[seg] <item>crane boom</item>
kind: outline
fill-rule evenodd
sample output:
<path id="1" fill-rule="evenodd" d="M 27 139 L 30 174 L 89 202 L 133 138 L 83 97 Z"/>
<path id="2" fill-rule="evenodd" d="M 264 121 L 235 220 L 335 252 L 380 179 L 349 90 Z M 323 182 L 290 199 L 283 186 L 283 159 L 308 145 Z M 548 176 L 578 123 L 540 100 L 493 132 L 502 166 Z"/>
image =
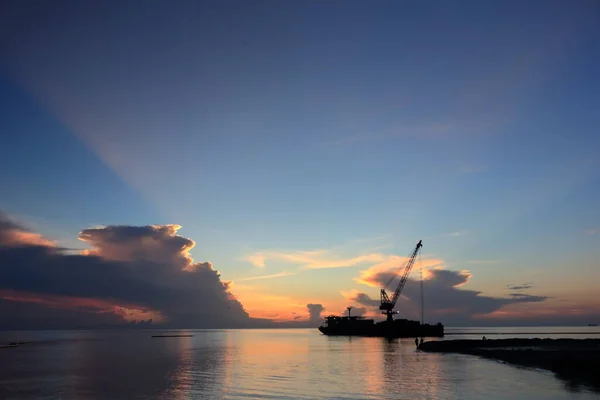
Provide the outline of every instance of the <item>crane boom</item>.
<path id="1" fill-rule="evenodd" d="M 422 241 L 420 240 L 411 254 L 404 268 L 398 285 L 391 299 L 388 297 L 385 287 L 381 289 L 381 303 L 379 308 L 387 317 L 387 321 L 393 321 L 392 315 L 395 314 L 393 310 L 400 295 L 404 287 L 419 251 L 422 246 Z M 389 283 L 396 277 L 392 277 L 385 286 L 387 287 Z"/>

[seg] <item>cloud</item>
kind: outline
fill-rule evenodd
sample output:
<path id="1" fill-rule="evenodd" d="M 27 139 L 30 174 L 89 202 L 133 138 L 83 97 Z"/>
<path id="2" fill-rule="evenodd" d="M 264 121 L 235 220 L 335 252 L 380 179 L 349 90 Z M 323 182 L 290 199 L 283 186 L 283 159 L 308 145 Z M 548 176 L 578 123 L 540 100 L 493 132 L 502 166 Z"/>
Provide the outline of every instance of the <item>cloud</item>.
<path id="1" fill-rule="evenodd" d="M 351 314 L 351 315 L 356 316 L 364 316 L 368 311 L 366 307 L 352 307 Z"/>
<path id="2" fill-rule="evenodd" d="M 583 232 L 587 235 L 596 235 L 600 234 L 600 229 L 595 228 L 591 228 L 584 231 L 586 232 Z"/>
<path id="3" fill-rule="evenodd" d="M 237 281 L 247 281 L 256 280 L 269 279 L 288 276 L 294 275 L 294 273 L 290 272 L 281 272 L 279 273 L 266 275 L 250 277 L 245 278 L 237 279 Z"/>
<path id="4" fill-rule="evenodd" d="M 351 292 L 342 292 L 343 295 L 346 296 L 347 300 L 366 306 L 371 309 L 379 306 L 380 300 L 371 298 L 368 294 L 355 290 Z"/>
<path id="5" fill-rule="evenodd" d="M 456 231 L 448 234 L 448 236 L 455 237 L 463 236 L 467 234 L 469 232 L 467 231 Z"/>
<path id="6" fill-rule="evenodd" d="M 83 254 L 99 256 L 107 260 L 124 261 L 146 261 L 168 265 L 176 269 L 185 269 L 193 266 L 193 260 L 188 252 L 196 245 L 193 240 L 177 235 L 180 225 L 169 224 L 168 225 L 134 226 L 111 226 L 87 229 L 80 232 L 78 239 L 92 246 L 92 250 L 84 251 Z"/>
<path id="7" fill-rule="evenodd" d="M 541 296 L 535 296 L 523 293 L 515 292 L 516 293 L 511 293 L 510 296 L 517 302 L 539 302 L 543 301 L 547 299 L 547 297 Z"/>
<path id="8" fill-rule="evenodd" d="M 326 309 L 320 304 L 308 304 L 306 305 L 309 315 L 309 320 L 312 324 L 316 324 L 320 323 L 321 319 L 321 313 Z"/>
<path id="9" fill-rule="evenodd" d="M 244 261 L 248 261 L 249 262 L 253 265 L 260 268 L 264 268 L 266 259 L 264 254 L 260 252 L 253 254 L 247 256 L 243 258 Z"/>
<path id="10" fill-rule="evenodd" d="M 47 239 L 36 233 L 30 231 L 19 225 L 0 210 L 0 244 L 3 243 L 7 246 L 32 245 L 36 245 L 52 247 L 56 245 L 54 242 Z"/>
<path id="11" fill-rule="evenodd" d="M 533 286 L 533 284 L 529 283 L 523 283 L 525 284 L 515 285 L 507 285 L 507 288 L 511 290 L 522 290 L 531 289 Z"/>
<path id="12" fill-rule="evenodd" d="M 355 278 L 356 282 L 374 287 L 382 287 L 378 280 L 381 279 L 386 278 L 385 283 L 397 276 L 406 264 L 409 258 L 395 255 L 387 255 L 383 261 L 372 266 L 367 269 L 360 272 L 359 277 Z M 427 258 L 419 261 L 415 264 L 414 269 L 421 269 L 425 277 L 429 275 L 432 268 L 441 268 L 445 263 L 440 259 Z"/>
<path id="13" fill-rule="evenodd" d="M 377 253 L 369 253 L 350 258 L 334 257 L 326 250 L 314 250 L 310 251 L 293 251 L 289 252 L 275 251 L 260 252 L 249 255 L 243 258 L 258 267 L 264 267 L 266 260 L 272 260 L 291 264 L 298 265 L 305 269 L 314 269 L 337 268 L 350 267 L 368 263 L 381 262 L 385 260 L 387 256 Z"/>
<path id="14" fill-rule="evenodd" d="M 262 268 L 269 262 L 274 262 L 288 264 L 296 266 L 304 270 L 342 268 L 371 265 L 390 264 L 401 262 L 406 259 L 398 256 L 381 253 L 380 250 L 389 246 L 371 246 L 361 251 L 357 251 L 357 245 L 363 243 L 368 242 L 379 241 L 383 239 L 389 238 L 389 235 L 384 235 L 353 240 L 348 243 L 327 249 L 301 250 L 265 250 L 252 253 L 243 257 L 243 260 L 250 262 L 255 266 Z M 355 254 L 348 256 L 348 254 Z"/>
<path id="15" fill-rule="evenodd" d="M 455 271 L 442 269 L 438 267 L 428 271 L 424 282 L 425 308 L 427 318 L 433 322 L 440 321 L 451 325 L 470 324 L 480 316 L 490 314 L 508 305 L 529 302 L 542 302 L 548 298 L 544 296 L 533 296 L 520 293 L 513 293 L 507 298 L 501 298 L 486 296 L 479 291 L 463 289 L 462 287 L 468 284 L 473 274 L 467 271 Z M 401 317 L 419 319 L 420 313 L 420 281 L 409 278 L 395 308 L 400 311 Z M 388 290 L 393 292 L 398 282 L 395 272 L 378 268 L 362 271 L 357 281 L 370 286 L 380 288 L 392 278 L 394 278 Z M 355 291 L 343 294 L 346 298 L 375 311 L 380 302 L 363 292 Z"/>
<path id="16" fill-rule="evenodd" d="M 82 297 L 68 297 L 64 296 L 24 292 L 2 289 L 0 292 L 0 299 L 8 301 L 30 304 L 38 304 L 49 308 L 75 311 L 74 310 L 84 311 L 101 314 L 102 313 L 112 313 L 119 316 L 126 321 L 151 320 L 158 322 L 164 321 L 163 316 L 158 313 L 148 310 L 139 309 L 134 305 L 119 303 L 109 299 L 107 300 Z"/>
<path id="17" fill-rule="evenodd" d="M 83 230 L 78 237 L 92 247 L 82 254 L 67 254 L 43 240 L 30 240 L 32 236 L 23 235 L 27 231 L 10 220 L 4 214 L 0 214 L 0 286 L 4 311 L 12 316 L 8 319 L 0 318 L 2 327 L 34 326 L 37 319 L 44 328 L 62 326 L 85 314 L 86 327 L 95 322 L 102 324 L 146 319 L 150 315 L 169 326 L 186 327 L 245 327 L 251 322 L 247 313 L 230 291 L 229 283 L 221 281 L 219 274 L 209 262 L 194 262 L 189 253 L 194 246 L 194 241 L 177 235 L 178 225 L 155 225 L 138 227 L 124 226 L 97 227 Z M 40 317 L 42 310 L 50 309 L 57 317 L 51 325 L 45 327 L 42 322 L 53 322 Z M 21 310 L 20 314 L 13 313 L 17 309 Z M 87 303 L 81 307 L 83 298 Z M 64 318 L 58 316 L 62 311 Z"/>
<path id="18" fill-rule="evenodd" d="M 98 313 L 87 309 L 50 307 L 42 303 L 31 303 L 9 300 L 5 300 L 0 296 L 0 329 L 11 329 L 28 330 L 62 328 L 75 329 L 90 329 L 98 327 L 120 327 L 127 326 L 126 321 L 122 317 L 115 313 L 110 312 Z"/>

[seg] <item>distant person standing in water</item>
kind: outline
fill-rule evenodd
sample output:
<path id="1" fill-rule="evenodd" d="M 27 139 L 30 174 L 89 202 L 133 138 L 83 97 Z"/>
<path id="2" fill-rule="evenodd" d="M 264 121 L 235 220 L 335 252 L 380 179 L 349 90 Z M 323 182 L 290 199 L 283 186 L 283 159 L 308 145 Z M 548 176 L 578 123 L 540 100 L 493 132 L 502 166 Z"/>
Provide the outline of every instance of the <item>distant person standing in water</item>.
<path id="1" fill-rule="evenodd" d="M 421 347 L 423 345 L 424 339 L 422 338 L 421 337 L 420 342 L 418 347 Z"/>

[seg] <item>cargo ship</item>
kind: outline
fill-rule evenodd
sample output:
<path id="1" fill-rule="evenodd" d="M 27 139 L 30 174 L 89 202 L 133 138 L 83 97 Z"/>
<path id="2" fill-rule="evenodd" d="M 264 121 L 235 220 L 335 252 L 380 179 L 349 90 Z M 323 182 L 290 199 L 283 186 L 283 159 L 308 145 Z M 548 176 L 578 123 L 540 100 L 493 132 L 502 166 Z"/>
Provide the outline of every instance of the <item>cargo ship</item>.
<path id="1" fill-rule="evenodd" d="M 402 271 L 399 282 L 391 298 L 387 294 L 386 289 L 397 277 L 393 275 L 380 291 L 380 311 L 386 316 L 386 320 L 376 323 L 374 319 L 369 319 L 359 316 L 351 316 L 351 307 L 347 308 L 348 316 L 328 316 L 318 330 L 325 335 L 336 336 L 356 336 L 402 338 L 411 337 L 444 337 L 444 327 L 440 322 L 434 325 L 424 324 L 423 303 L 423 281 L 421 277 L 421 322 L 404 319 L 394 319 L 393 316 L 399 312 L 394 309 L 423 243 L 419 241 L 410 256 Z"/>
<path id="2" fill-rule="evenodd" d="M 330 316 L 326 317 L 324 323 L 318 328 L 321 333 L 330 336 L 354 336 L 377 337 L 402 338 L 413 337 L 444 337 L 444 327 L 440 322 L 434 325 L 426 324 L 422 324 L 418 321 L 414 321 L 405 319 L 398 319 L 390 321 L 383 321 L 375 323 L 374 319 L 367 319 L 361 316 Z"/>

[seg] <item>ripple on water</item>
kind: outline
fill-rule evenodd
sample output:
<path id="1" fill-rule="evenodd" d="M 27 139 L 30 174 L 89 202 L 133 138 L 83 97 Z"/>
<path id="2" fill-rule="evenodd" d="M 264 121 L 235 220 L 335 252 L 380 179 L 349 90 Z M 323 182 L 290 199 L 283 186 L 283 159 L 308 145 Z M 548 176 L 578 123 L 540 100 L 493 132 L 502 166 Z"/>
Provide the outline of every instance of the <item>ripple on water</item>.
<path id="1" fill-rule="evenodd" d="M 47 332 L 42 335 L 44 345 L 18 348 L 3 353 L 0 365 L 0 399 L 159 399 L 163 400 L 196 399 L 342 399 L 346 400 L 409 399 L 528 399 L 597 399 L 599 394 L 568 386 L 548 372 L 519 368 L 471 356 L 455 354 L 431 354 L 415 351 L 412 340 L 387 341 L 377 338 L 330 338 L 311 330 L 268 331 L 218 331 L 194 332 L 194 337 L 169 339 L 162 341 L 150 340 L 143 335 L 128 333 L 96 334 L 92 332 L 72 334 L 61 332 L 56 340 Z M 27 340 L 35 340 L 36 333 L 30 333 Z"/>

